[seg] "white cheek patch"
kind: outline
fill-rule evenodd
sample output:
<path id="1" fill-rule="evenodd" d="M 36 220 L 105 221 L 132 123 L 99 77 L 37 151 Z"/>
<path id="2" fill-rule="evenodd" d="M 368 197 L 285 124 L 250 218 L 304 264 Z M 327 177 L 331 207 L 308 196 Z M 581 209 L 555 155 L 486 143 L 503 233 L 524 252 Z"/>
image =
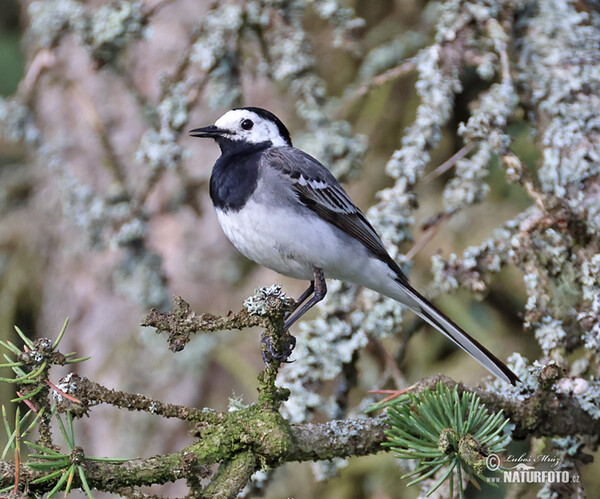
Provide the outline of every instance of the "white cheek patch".
<path id="1" fill-rule="evenodd" d="M 245 140 L 251 143 L 260 143 L 270 141 L 273 143 L 277 140 L 277 130 L 273 130 L 271 127 L 271 123 L 264 121 L 260 117 L 256 116 L 255 118 L 250 118 L 254 123 L 253 128 L 244 132 L 244 136 Z"/>
<path id="2" fill-rule="evenodd" d="M 270 140 L 274 147 L 286 146 L 288 145 L 285 140 L 281 136 L 279 130 L 275 124 L 271 122 L 266 122 L 264 121 L 260 124 L 266 126 L 266 132 L 264 140 Z"/>
<path id="3" fill-rule="evenodd" d="M 274 147 L 285 146 L 288 144 L 281 136 L 278 127 L 273 123 L 248 110 L 239 109 L 229 111 L 226 113 L 215 122 L 215 126 L 220 129 L 230 132 L 227 136 L 230 140 L 241 141 L 245 141 L 251 143 L 258 143 L 270 141 Z M 241 124 L 245 119 L 249 119 L 253 121 L 254 125 L 252 129 L 248 130 L 241 129 Z"/>

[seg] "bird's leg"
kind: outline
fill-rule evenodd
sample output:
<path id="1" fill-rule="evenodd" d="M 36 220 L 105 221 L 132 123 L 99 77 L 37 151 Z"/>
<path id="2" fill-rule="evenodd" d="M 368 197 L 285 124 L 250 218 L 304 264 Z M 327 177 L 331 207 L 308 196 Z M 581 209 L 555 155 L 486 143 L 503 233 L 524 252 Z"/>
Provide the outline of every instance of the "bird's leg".
<path id="1" fill-rule="evenodd" d="M 286 331 L 302 316 L 325 297 L 327 290 L 325 278 L 322 269 L 314 267 L 314 272 L 315 280 L 311 281 L 311 285 L 307 291 L 300 297 L 298 305 L 307 298 L 311 294 L 307 292 L 312 288 L 313 288 L 314 293 L 310 300 L 303 305 L 291 316 L 286 321 L 284 327 Z"/>
<path id="2" fill-rule="evenodd" d="M 288 311 L 287 317 L 291 316 L 293 312 L 313 294 L 315 287 L 315 282 L 316 281 L 312 280 L 309 286 L 295 302 L 293 308 Z"/>
<path id="3" fill-rule="evenodd" d="M 289 327 L 294 323 L 311 308 L 325 297 L 327 289 L 324 275 L 322 270 L 318 268 L 314 268 L 315 279 L 311 283 L 308 289 L 297 300 L 291 315 L 284 324 L 284 330 L 287 337 L 282 339 L 283 348 L 281 353 L 277 352 L 274 345 L 267 338 L 263 339 L 264 344 L 263 353 L 263 359 L 267 367 L 273 359 L 281 362 L 287 362 L 287 358 L 291 355 L 296 343 L 295 337 L 288 333 Z M 308 302 L 304 303 L 311 295 L 313 295 Z"/>

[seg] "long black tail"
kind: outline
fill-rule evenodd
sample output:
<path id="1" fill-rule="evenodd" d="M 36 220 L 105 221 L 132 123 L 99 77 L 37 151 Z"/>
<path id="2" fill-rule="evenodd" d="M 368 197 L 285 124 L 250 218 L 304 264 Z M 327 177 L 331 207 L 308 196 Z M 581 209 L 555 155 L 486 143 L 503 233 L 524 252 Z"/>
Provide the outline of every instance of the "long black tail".
<path id="1" fill-rule="evenodd" d="M 416 306 L 406 303 L 410 309 L 450 339 L 457 345 L 471 356 L 489 371 L 500 379 L 514 385 L 520 380 L 508 367 L 487 349 L 458 326 L 449 318 L 415 290 L 408 283 L 404 282 L 401 284 L 408 295 L 416 302 Z"/>

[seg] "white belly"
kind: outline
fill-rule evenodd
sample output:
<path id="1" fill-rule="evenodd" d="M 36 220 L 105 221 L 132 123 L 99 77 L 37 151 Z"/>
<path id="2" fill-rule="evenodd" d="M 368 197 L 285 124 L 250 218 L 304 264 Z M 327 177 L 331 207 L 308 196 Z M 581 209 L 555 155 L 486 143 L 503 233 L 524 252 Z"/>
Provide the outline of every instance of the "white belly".
<path id="1" fill-rule="evenodd" d="M 314 276 L 314 267 L 321 268 L 327 277 L 355 281 L 347 275 L 349 269 L 365 264 L 368 257 L 362 246 L 357 243 L 356 250 L 345 241 L 342 233 L 326 222 L 314 217 L 309 218 L 294 214 L 284 213 L 279 207 L 259 205 L 250 199 L 241 210 L 225 212 L 217 209 L 217 216 L 226 235 L 241 253 L 253 261 L 287 276 L 301 279 L 312 280 Z"/>
<path id="2" fill-rule="evenodd" d="M 393 279 L 394 275 L 388 265 L 371 255 L 363 245 L 330 224 L 308 213 L 304 216 L 284 214 L 279 207 L 258 205 L 250 199 L 243 208 L 237 212 L 216 210 L 219 222 L 228 238 L 242 254 L 254 261 L 281 274 L 298 279 L 313 280 L 315 267 L 322 269 L 326 277 L 337 279 L 361 285 L 398 299 L 396 295 L 399 287 Z"/>
<path id="3" fill-rule="evenodd" d="M 250 199 L 243 208 L 238 211 L 225 212 L 219 209 L 216 210 L 219 222 L 227 237 L 241 253 L 251 260 L 284 275 L 296 278 L 309 280 L 313 279 L 313 264 L 306 258 L 301 258 L 296 249 L 296 243 L 286 236 L 289 227 L 278 213 L 270 212 Z"/>

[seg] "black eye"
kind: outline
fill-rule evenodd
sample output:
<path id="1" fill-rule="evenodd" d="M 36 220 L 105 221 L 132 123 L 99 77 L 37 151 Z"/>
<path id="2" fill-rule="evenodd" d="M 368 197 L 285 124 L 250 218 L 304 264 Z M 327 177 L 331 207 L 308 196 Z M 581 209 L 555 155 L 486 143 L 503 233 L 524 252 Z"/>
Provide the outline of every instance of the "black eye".
<path id="1" fill-rule="evenodd" d="M 254 125 L 253 121 L 249 119 L 246 119 L 241 122 L 241 126 L 244 130 L 248 130 L 252 129 L 253 125 Z"/>

